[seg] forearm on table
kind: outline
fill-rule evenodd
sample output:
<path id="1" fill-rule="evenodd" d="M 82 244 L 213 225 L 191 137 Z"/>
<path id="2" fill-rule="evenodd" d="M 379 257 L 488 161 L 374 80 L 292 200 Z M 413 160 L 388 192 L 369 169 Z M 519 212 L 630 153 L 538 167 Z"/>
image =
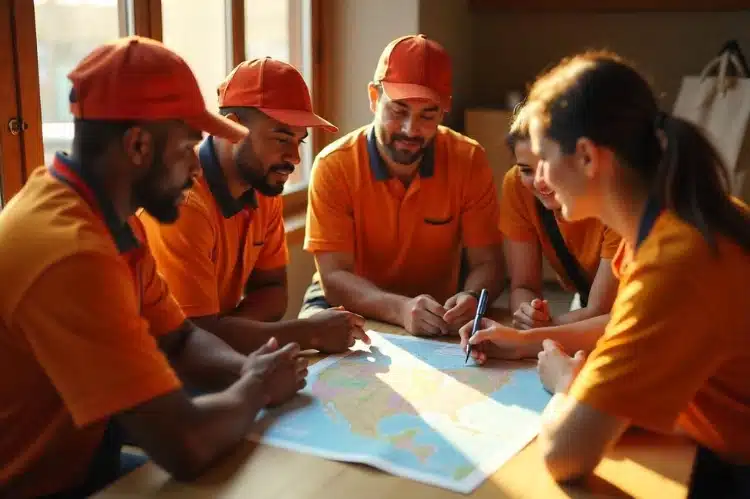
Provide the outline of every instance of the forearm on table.
<path id="1" fill-rule="evenodd" d="M 168 356 L 171 364 L 182 380 L 187 382 L 190 386 L 206 390 L 217 390 L 225 388 L 235 382 L 239 377 L 246 357 L 218 337 L 188 322 L 180 333 L 184 336 L 179 340 L 181 344 L 174 349 Z"/>
<path id="2" fill-rule="evenodd" d="M 479 291 L 482 289 L 487 289 L 489 301 L 490 304 L 499 296 L 503 289 L 504 284 L 502 278 L 501 266 L 497 263 L 493 262 L 485 262 L 474 267 L 470 270 L 463 288 L 468 291 Z"/>
<path id="3" fill-rule="evenodd" d="M 190 478 L 202 471 L 244 438 L 250 430 L 259 412 L 265 405 L 264 393 L 259 380 L 244 376 L 222 392 L 204 395 L 193 398 L 192 402 L 195 409 L 192 413 L 188 440 L 189 450 L 195 463 Z"/>
<path id="4" fill-rule="evenodd" d="M 247 355 L 258 349 L 272 337 L 276 338 L 280 346 L 293 342 L 299 343 L 302 348 L 309 348 L 310 325 L 307 321 L 298 319 L 278 322 L 262 322 L 232 315 L 224 315 L 196 318 L 192 319 L 199 325 L 220 338 L 234 349 L 243 354 Z"/>
<path id="5" fill-rule="evenodd" d="M 609 314 L 602 315 L 567 324 L 532 329 L 525 332 L 530 345 L 537 348 L 541 352 L 543 339 L 551 339 L 559 343 L 562 347 L 569 355 L 573 355 L 576 351 L 581 350 L 585 352 L 590 352 L 595 347 L 596 343 L 603 333 L 609 320 Z"/>
<path id="6" fill-rule="evenodd" d="M 288 303 L 288 295 L 286 287 L 282 285 L 271 285 L 262 287 L 255 289 L 248 290 L 240 303 L 231 315 L 264 322 L 272 322 L 281 320 L 285 315 Z"/>
<path id="7" fill-rule="evenodd" d="M 586 307 L 580 308 L 580 309 L 567 312 L 553 318 L 553 324 L 558 325 L 564 325 L 579 322 L 601 316 L 607 314 L 608 316 L 608 311 L 605 311 L 594 305 L 590 304 Z"/>
<path id="8" fill-rule="evenodd" d="M 382 290 L 366 279 L 346 270 L 338 270 L 328 273 L 323 279 L 323 283 L 326 299 L 332 306 L 341 305 L 346 309 L 369 318 L 403 326 L 403 308 L 410 298 L 387 292 Z"/>
<path id="9" fill-rule="evenodd" d="M 538 292 L 525 287 L 519 287 L 512 288 L 510 295 L 510 309 L 511 313 L 519 309 L 522 303 L 529 303 L 535 299 L 540 298 L 541 294 Z"/>

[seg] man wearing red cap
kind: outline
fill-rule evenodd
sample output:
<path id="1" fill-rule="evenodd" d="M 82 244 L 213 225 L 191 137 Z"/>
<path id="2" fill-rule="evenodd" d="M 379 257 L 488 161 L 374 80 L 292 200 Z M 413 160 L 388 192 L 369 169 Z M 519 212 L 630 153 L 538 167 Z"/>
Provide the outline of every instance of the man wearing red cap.
<path id="1" fill-rule="evenodd" d="M 246 435 L 262 406 L 286 401 L 303 386 L 307 363 L 298 357 L 298 344 L 280 348 L 274 339 L 247 358 L 187 320 L 158 273 L 134 212 L 141 206 L 164 224 L 175 221 L 184 191 L 200 169 L 193 151 L 202 130 L 238 142 L 248 129 L 206 110 L 196 79 L 185 61 L 158 42 L 131 36 L 97 48 L 70 73 L 75 133 L 71 155 L 58 153 L 51 165 L 34 170 L 25 186 L 0 212 L 0 272 L 8 285 L 0 288 L 0 368 L 7 382 L 0 384 L 0 496 L 85 497 L 118 476 L 123 466 L 120 449 L 125 434 L 160 465 L 179 478 L 192 477 Z M 217 393 L 191 399 L 182 388 L 182 380 Z"/>
<path id="2" fill-rule="evenodd" d="M 319 127 L 329 131 L 337 131 L 333 125 L 313 112 L 309 91 L 302 75 L 292 65 L 268 57 L 240 63 L 217 89 L 220 113 L 250 129 L 249 137 L 236 144 L 220 137 L 208 136 L 197 149 L 203 175 L 188 193 L 177 223 L 162 226 L 152 215 L 142 215 L 150 246 L 161 272 L 185 314 L 201 327 L 217 335 L 240 352 L 251 352 L 274 336 L 282 343 L 297 342 L 303 347 L 334 353 L 346 350 L 357 338 L 368 339 L 363 331 L 364 318 L 343 310 L 331 310 L 307 320 L 279 321 L 286 311 L 287 303 L 286 267 L 288 260 L 281 194 L 288 177 L 300 162 L 299 147 L 308 134 L 307 127 Z"/>
<path id="3" fill-rule="evenodd" d="M 331 305 L 340 305 L 365 316 L 398 324 L 415 334 L 433 335 L 454 333 L 474 316 L 479 291 L 486 287 L 491 302 L 501 291 L 501 260 L 496 189 L 484 150 L 477 142 L 440 125 L 451 102 L 451 60 L 442 46 L 422 35 L 402 37 L 390 43 L 383 52 L 369 88 L 370 107 L 374 114 L 374 123 L 354 131 L 325 148 L 316 159 L 309 188 L 305 249 L 314 254 L 319 271 L 306 295 L 301 317 Z M 468 276 L 459 288 L 460 256 L 465 248 Z"/>

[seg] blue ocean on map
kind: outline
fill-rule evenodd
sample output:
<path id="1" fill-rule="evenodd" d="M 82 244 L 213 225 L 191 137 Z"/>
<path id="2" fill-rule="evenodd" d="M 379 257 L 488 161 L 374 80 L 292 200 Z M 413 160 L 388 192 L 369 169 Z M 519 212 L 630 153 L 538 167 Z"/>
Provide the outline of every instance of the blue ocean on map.
<path id="1" fill-rule="evenodd" d="M 349 355 L 329 357 L 311 366 L 307 386 L 296 399 L 285 406 L 264 413 L 258 423 L 258 430 L 250 437 L 264 443 L 336 460 L 363 463 L 400 476 L 464 493 L 470 492 L 505 462 L 522 449 L 538 433 L 539 417 L 551 396 L 542 388 L 534 363 L 496 362 L 480 367 L 471 360 L 464 365 L 464 354 L 456 344 L 418 338 L 369 332 L 373 341 L 370 346 L 359 343 Z"/>

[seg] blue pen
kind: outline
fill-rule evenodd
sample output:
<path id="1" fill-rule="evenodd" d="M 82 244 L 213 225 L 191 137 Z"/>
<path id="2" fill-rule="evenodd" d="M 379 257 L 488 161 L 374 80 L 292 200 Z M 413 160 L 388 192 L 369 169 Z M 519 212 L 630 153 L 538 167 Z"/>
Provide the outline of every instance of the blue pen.
<path id="1" fill-rule="evenodd" d="M 481 321 L 486 311 L 488 303 L 488 293 L 486 289 L 482 289 L 480 295 L 476 313 L 471 334 L 469 338 L 473 337 L 480 328 Z M 468 344 L 466 357 L 464 362 L 467 363 L 471 352 L 471 344 Z"/>

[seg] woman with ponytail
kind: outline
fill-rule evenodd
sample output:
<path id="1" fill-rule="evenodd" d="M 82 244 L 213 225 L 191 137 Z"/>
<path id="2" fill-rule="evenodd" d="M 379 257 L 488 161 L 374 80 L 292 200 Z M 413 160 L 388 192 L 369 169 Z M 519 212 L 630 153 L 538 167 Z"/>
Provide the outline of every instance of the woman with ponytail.
<path id="1" fill-rule="evenodd" d="M 613 260 L 613 271 L 621 280 L 605 333 L 585 362 L 581 351 L 572 357 L 548 340 L 539 356 L 539 370 L 546 387 L 555 394 L 544 413 L 539 439 L 548 469 L 557 480 L 572 479 L 592 472 L 606 451 L 631 424 L 663 433 L 677 431 L 688 435 L 728 470 L 724 485 L 737 488 L 750 481 L 750 240 L 750 218 L 747 206 L 729 196 L 725 167 L 717 153 L 696 126 L 661 111 L 649 85 L 634 68 L 612 53 L 589 52 L 564 60 L 534 83 L 526 103 L 532 147 L 541 160 L 537 173 L 555 192 L 565 218 L 572 221 L 595 217 L 622 236 L 622 243 Z M 496 337 L 474 337 L 471 342 L 503 341 L 501 330 Z M 714 497 L 722 497 L 719 489 L 713 489 Z"/>

